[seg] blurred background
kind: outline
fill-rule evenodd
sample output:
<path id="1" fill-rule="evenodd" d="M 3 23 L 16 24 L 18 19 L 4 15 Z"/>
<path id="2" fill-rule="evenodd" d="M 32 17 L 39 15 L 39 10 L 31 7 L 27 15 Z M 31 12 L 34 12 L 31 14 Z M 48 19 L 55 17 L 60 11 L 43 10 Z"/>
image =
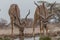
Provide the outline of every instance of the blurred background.
<path id="1" fill-rule="evenodd" d="M 20 13 L 21 17 L 19 18 L 24 18 L 28 12 L 30 8 L 30 12 L 31 11 L 29 16 L 27 17 L 29 18 L 33 18 L 34 16 L 34 14 L 36 6 L 34 3 L 34 1 L 36 1 L 36 2 L 41 0 L 1 0 L 0 1 L 0 18 L 6 19 L 8 22 L 6 23 L 10 23 L 10 18 L 8 14 L 8 11 L 11 4 L 17 4 L 18 5 L 20 9 Z M 59 2 L 60 2 L 59 0 L 45 0 L 43 1 L 52 2 L 56 2 L 54 1 Z"/>

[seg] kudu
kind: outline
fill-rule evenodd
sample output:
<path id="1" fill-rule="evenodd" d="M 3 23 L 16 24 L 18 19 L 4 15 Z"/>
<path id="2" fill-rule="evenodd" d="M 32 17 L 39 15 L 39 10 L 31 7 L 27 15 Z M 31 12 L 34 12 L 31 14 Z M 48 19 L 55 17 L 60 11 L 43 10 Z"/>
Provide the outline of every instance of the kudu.
<path id="1" fill-rule="evenodd" d="M 43 30 L 43 33 L 44 33 L 44 27 L 46 29 L 46 33 L 48 33 L 48 27 L 47 27 L 48 20 L 51 16 L 53 16 L 54 14 L 52 14 L 52 11 L 51 11 L 51 14 L 49 14 L 49 12 L 48 12 L 49 10 L 45 7 L 44 3 L 42 3 L 42 5 L 39 6 L 35 1 L 34 3 L 37 7 L 35 11 L 35 14 L 34 14 L 34 23 L 33 23 L 33 36 L 34 36 L 34 40 L 35 40 L 35 33 L 34 32 L 35 31 L 35 27 L 34 27 L 36 23 L 37 23 L 38 19 L 40 24 L 40 33 L 42 33 Z M 52 10 L 52 9 L 51 10 Z"/>
<path id="2" fill-rule="evenodd" d="M 28 17 L 30 13 L 30 9 L 28 13 L 26 16 L 24 21 L 22 22 L 21 22 L 19 17 L 17 17 L 17 19 L 19 23 L 19 25 L 15 23 L 13 24 L 16 25 L 19 29 L 19 36 L 20 40 L 24 40 L 24 32 L 23 34 L 25 26 L 27 26 L 27 17 Z M 13 14 L 14 18 L 16 18 L 15 14 L 14 16 Z"/>
<path id="3" fill-rule="evenodd" d="M 17 18 L 18 16 L 20 19 L 20 12 L 19 8 L 17 4 L 11 4 L 10 9 L 9 7 L 9 12 L 8 12 L 10 17 L 12 30 L 11 34 L 13 37 L 13 30 L 14 24 L 12 23 L 18 23 Z M 14 19 L 14 17 L 15 15 L 16 17 Z M 13 16 L 13 15 L 14 15 L 14 16 Z"/>

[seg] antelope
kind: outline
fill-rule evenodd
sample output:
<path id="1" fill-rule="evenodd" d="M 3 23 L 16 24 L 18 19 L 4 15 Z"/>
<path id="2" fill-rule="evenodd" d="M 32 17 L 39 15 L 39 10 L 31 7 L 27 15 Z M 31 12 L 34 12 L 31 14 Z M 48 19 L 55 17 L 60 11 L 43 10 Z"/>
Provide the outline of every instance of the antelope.
<path id="1" fill-rule="evenodd" d="M 20 12 L 19 8 L 17 4 L 11 4 L 11 5 L 8 12 L 10 17 L 12 30 L 11 31 L 11 35 L 13 35 L 13 31 L 14 23 L 17 23 L 18 22 L 17 17 L 19 17 L 20 19 Z M 15 15 L 16 17 L 14 19 L 14 17 Z M 13 16 L 13 15 L 14 15 L 14 16 Z"/>
<path id="2" fill-rule="evenodd" d="M 28 17 L 30 13 L 30 9 L 29 11 L 25 18 L 23 19 L 26 19 L 22 22 L 21 22 L 19 17 L 17 17 L 19 24 L 19 25 L 15 23 L 14 23 L 19 29 L 19 34 L 20 40 L 24 40 L 24 29 L 26 25 L 27 27 L 27 17 Z M 17 16 L 13 15 L 15 19 L 15 17 Z M 20 34 L 21 34 L 21 35 L 20 36 Z"/>
<path id="3" fill-rule="evenodd" d="M 49 14 L 49 10 L 45 7 L 44 3 L 42 3 L 42 5 L 38 5 L 35 1 L 34 3 L 37 7 L 35 11 L 35 14 L 34 14 L 34 22 L 33 22 L 33 36 L 34 36 L 34 40 L 35 40 L 35 33 L 34 32 L 35 31 L 35 27 L 34 27 L 38 20 L 39 20 L 39 23 L 40 23 L 40 34 L 43 31 L 44 34 L 44 28 L 45 28 L 47 34 L 48 33 L 48 27 L 47 27 L 48 20 L 50 17 L 53 16 L 54 14 L 52 14 L 53 12 L 51 11 L 51 14 Z M 52 10 L 52 9 L 51 10 Z"/>

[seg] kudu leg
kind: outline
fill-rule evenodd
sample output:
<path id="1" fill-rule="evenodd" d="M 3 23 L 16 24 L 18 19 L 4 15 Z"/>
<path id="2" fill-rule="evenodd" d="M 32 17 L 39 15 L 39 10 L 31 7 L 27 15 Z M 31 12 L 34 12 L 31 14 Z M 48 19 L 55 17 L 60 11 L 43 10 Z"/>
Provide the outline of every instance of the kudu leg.
<path id="1" fill-rule="evenodd" d="M 33 34 L 34 40 L 35 40 L 35 29 L 34 25 L 36 24 L 33 24 Z"/>
<path id="2" fill-rule="evenodd" d="M 11 18 L 11 34 L 13 37 L 13 25 L 14 27 L 13 22 L 13 18 Z"/>
<path id="3" fill-rule="evenodd" d="M 40 22 L 40 35 L 42 30 L 41 24 L 41 20 Z"/>
<path id="4" fill-rule="evenodd" d="M 44 29 L 42 21 L 40 23 L 40 33 L 44 33 Z"/>
<path id="5" fill-rule="evenodd" d="M 11 40 L 15 40 L 13 38 L 13 18 L 11 18 L 11 36 L 12 36 Z"/>
<path id="6" fill-rule="evenodd" d="M 24 28 L 23 27 L 19 29 L 19 40 L 24 40 Z M 20 34 L 21 34 L 21 35 L 20 36 Z"/>
<path id="7" fill-rule="evenodd" d="M 46 31 L 45 34 L 46 36 L 48 33 L 48 29 L 47 24 L 44 24 L 44 27 Z"/>
<path id="8" fill-rule="evenodd" d="M 42 28 L 41 21 L 39 21 L 40 23 L 40 38 L 41 36 Z"/>
<path id="9" fill-rule="evenodd" d="M 33 25 L 33 34 L 34 40 L 35 40 L 35 25 L 37 22 L 37 20 L 34 20 Z"/>
<path id="10" fill-rule="evenodd" d="M 48 27 L 46 27 L 46 34 L 48 34 Z"/>

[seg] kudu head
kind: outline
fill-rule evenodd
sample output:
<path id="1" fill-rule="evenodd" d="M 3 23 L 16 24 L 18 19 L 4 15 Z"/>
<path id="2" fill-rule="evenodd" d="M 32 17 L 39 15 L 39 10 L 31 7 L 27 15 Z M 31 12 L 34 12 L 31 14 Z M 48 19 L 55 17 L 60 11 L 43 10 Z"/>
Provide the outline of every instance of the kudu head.
<path id="1" fill-rule="evenodd" d="M 27 19 L 28 15 L 29 17 L 30 11 L 29 9 L 29 11 L 25 18 L 24 17 L 25 21 L 21 22 L 19 17 L 17 15 L 18 23 L 19 21 L 19 25 L 15 23 L 13 24 L 15 25 L 19 28 L 23 27 L 22 26 L 22 25 L 26 25 Z M 15 15 L 12 16 L 16 17 Z"/>
<path id="2" fill-rule="evenodd" d="M 40 16 L 40 20 L 41 18 L 43 22 L 48 22 L 48 19 L 55 14 L 49 14 L 51 15 L 47 16 L 47 18 L 43 18 L 45 17 L 41 15 L 38 16 Z M 40 12 L 40 7 L 34 0 L 34 3 L 39 9 Z M 50 10 L 51 8 L 51 11 L 54 6 L 56 2 L 55 2 L 51 5 Z M 43 7 L 45 6 L 44 3 L 42 3 Z M 49 10 L 48 9 L 48 11 L 49 11 Z"/>
<path id="3" fill-rule="evenodd" d="M 41 19 L 45 19 L 44 18 L 41 14 L 40 16 L 40 10 L 41 12 L 40 6 L 44 6 L 43 7 L 45 6 L 43 2 L 42 5 L 38 5 L 34 0 L 34 3 L 37 7 L 39 9 L 39 13 L 38 17 L 39 15 Z"/>

